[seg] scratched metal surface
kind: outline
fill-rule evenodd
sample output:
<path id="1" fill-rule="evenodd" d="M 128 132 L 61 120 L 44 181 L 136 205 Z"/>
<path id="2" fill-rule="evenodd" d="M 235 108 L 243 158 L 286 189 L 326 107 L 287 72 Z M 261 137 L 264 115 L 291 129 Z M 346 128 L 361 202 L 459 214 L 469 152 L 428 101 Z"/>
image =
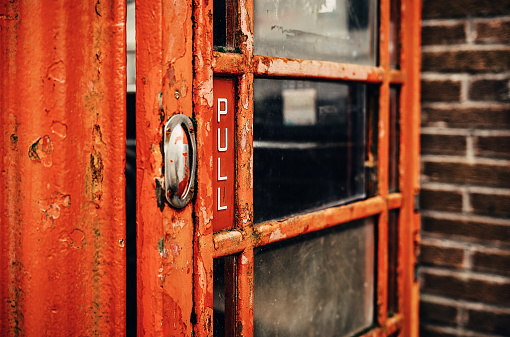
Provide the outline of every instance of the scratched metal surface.
<path id="1" fill-rule="evenodd" d="M 0 7 L 1 54 L 0 59 L 0 114 L 3 139 L 0 149 L 2 164 L 0 206 L 1 210 L 0 255 L 0 336 L 84 336 L 125 334 L 125 145 L 125 53 L 124 34 L 125 8 L 123 2 L 112 0 L 91 2 L 65 2 L 3 1 Z"/>

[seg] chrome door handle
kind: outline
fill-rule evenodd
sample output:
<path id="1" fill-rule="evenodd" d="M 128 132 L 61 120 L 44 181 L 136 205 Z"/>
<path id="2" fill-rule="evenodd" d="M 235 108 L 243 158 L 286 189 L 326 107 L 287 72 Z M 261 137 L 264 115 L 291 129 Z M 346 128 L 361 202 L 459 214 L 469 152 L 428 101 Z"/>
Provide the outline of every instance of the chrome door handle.
<path id="1" fill-rule="evenodd" d="M 192 198 L 194 194 L 194 187 L 196 167 L 196 149 L 195 130 L 192 122 L 190 118 L 184 115 L 173 115 L 165 125 L 164 132 L 165 194 L 167 201 L 174 207 L 178 209 L 184 208 Z"/>

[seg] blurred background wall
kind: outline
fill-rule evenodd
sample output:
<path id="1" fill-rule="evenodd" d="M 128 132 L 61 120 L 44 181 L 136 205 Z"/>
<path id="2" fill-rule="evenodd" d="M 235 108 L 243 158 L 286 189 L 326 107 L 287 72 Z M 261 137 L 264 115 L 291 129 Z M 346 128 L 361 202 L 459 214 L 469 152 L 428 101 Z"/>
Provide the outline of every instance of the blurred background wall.
<path id="1" fill-rule="evenodd" d="M 510 0 L 491 1 L 487 0 L 423 0 L 422 55 L 422 178 L 421 206 L 422 210 L 422 236 L 420 278 L 421 287 L 420 324 L 421 336 L 510 336 Z"/>

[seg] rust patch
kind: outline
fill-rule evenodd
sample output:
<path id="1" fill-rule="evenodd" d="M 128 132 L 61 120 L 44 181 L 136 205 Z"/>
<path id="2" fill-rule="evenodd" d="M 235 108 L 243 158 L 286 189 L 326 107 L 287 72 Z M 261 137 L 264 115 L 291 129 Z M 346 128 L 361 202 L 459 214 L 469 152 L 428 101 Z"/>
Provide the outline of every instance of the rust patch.
<path id="1" fill-rule="evenodd" d="M 106 145 L 103 140 L 102 135 L 102 133 L 100 125 L 95 124 L 93 129 L 92 132 L 92 140 L 96 143 L 98 144 L 102 144 Z"/>
<path id="2" fill-rule="evenodd" d="M 94 154 L 93 152 L 90 156 L 90 164 L 92 175 L 92 182 L 97 185 L 98 185 L 103 182 L 103 177 L 102 172 L 104 168 L 102 157 L 101 153 L 95 149 L 94 150 Z"/>
<path id="3" fill-rule="evenodd" d="M 95 10 L 96 14 L 100 17 L 102 17 L 101 13 L 102 7 L 102 6 L 99 0 L 98 0 L 95 6 Z"/>
<path id="4" fill-rule="evenodd" d="M 10 140 L 11 150 L 16 151 L 18 150 L 18 138 L 17 134 L 14 133 L 10 135 Z"/>
<path id="5" fill-rule="evenodd" d="M 165 238 L 164 236 L 158 240 L 158 252 L 159 252 L 161 257 L 164 258 L 168 258 L 169 254 L 169 250 L 165 248 Z"/>
<path id="6" fill-rule="evenodd" d="M 28 157 L 33 161 L 39 162 L 43 164 L 43 166 L 48 167 L 52 166 L 52 154 L 54 149 L 53 144 L 49 136 L 46 135 L 41 138 L 38 138 L 29 148 L 28 153 Z"/>
<path id="7" fill-rule="evenodd" d="M 155 191 L 156 195 L 157 205 L 161 212 L 163 212 L 165 205 L 165 192 L 163 187 L 164 183 L 164 182 L 160 181 L 163 179 L 159 178 L 155 178 L 156 186 Z"/>
<path id="8" fill-rule="evenodd" d="M 90 176 L 90 191 L 92 196 L 92 200 L 96 202 L 101 200 L 102 194 L 103 171 L 104 167 L 102 156 L 101 152 L 94 147 L 93 148 L 93 153 L 90 154 L 89 168 Z"/>

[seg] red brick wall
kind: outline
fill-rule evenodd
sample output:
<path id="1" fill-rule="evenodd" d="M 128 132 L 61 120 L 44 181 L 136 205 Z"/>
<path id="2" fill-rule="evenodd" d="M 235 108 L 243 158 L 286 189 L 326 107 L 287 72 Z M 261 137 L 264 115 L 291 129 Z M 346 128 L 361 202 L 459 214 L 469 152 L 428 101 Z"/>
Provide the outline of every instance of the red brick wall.
<path id="1" fill-rule="evenodd" d="M 510 336 L 510 0 L 423 0 L 422 55 L 422 190 L 421 198 L 422 218 L 422 237 L 420 274 L 421 290 L 420 323 L 421 336 Z"/>

